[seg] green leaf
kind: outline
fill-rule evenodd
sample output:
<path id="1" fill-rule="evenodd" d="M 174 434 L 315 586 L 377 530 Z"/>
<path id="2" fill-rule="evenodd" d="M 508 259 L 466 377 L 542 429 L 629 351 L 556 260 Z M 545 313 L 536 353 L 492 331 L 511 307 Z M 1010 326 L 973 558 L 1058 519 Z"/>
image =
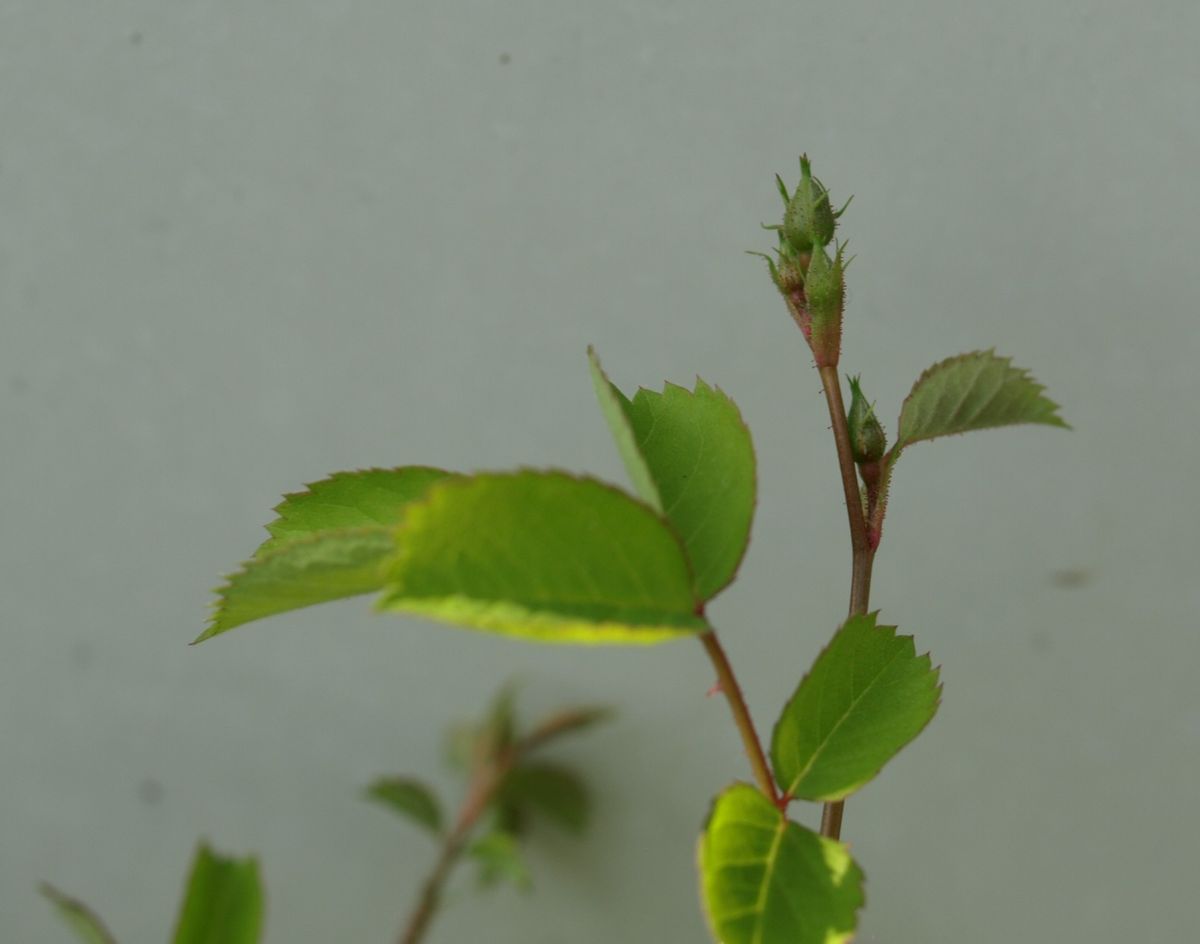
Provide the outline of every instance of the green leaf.
<path id="1" fill-rule="evenodd" d="M 516 685 L 511 681 L 500 687 L 496 693 L 480 728 L 480 748 L 488 761 L 494 760 L 510 749 L 516 736 Z"/>
<path id="2" fill-rule="evenodd" d="M 480 721 L 456 723 L 449 727 L 447 741 L 447 756 L 452 766 L 463 770 L 494 762 L 512 748 L 516 734 L 516 715 L 515 706 L 516 684 L 509 682 L 500 687 L 494 696 L 486 713 Z"/>
<path id="3" fill-rule="evenodd" d="M 51 901 L 59 915 L 74 932 L 76 937 L 85 944 L 116 944 L 116 939 L 92 910 L 82 902 L 67 895 L 48 883 L 40 883 L 39 888 L 41 894 Z"/>
<path id="4" fill-rule="evenodd" d="M 1011 366 L 1011 358 L 999 357 L 991 350 L 970 353 L 947 359 L 927 369 L 917 381 L 902 406 L 896 452 L 916 442 L 978 429 L 1033 423 L 1069 428 L 1057 413 L 1058 406 L 1043 395 L 1044 387 L 1036 382 L 1027 371 Z"/>
<path id="5" fill-rule="evenodd" d="M 586 706 L 559 711 L 542 719 L 525 739 L 527 749 L 538 747 L 564 736 L 580 732 L 611 718 L 614 713 L 610 707 L 602 706 Z"/>
<path id="6" fill-rule="evenodd" d="M 784 709 L 774 730 L 771 751 L 776 778 L 785 795 L 813 801 L 841 800 L 873 778 L 887 761 L 919 734 L 935 714 L 940 698 L 939 671 L 931 667 L 929 655 L 916 656 L 912 637 L 896 635 L 894 626 L 876 626 L 876 614 L 850 617 L 825 648 Z"/>
<path id="7" fill-rule="evenodd" d="M 400 777 L 378 778 L 367 790 L 368 797 L 382 803 L 400 814 L 409 818 L 436 835 L 441 835 L 443 818 L 439 802 L 431 790 L 421 782 L 408 778 Z"/>
<path id="8" fill-rule="evenodd" d="M 216 591 L 219 597 L 207 630 L 196 639 L 198 643 L 240 625 L 269 616 L 316 604 L 375 591 L 383 587 L 382 564 L 396 550 L 393 530 L 376 526 L 369 528 L 319 532 L 295 538 L 248 561 Z"/>
<path id="9" fill-rule="evenodd" d="M 544 815 L 573 833 L 580 834 L 586 829 L 589 811 L 589 797 L 582 781 L 575 773 L 563 767 L 546 764 L 525 764 L 509 772 L 500 792 L 501 802 L 522 812 L 527 808 Z"/>
<path id="10" fill-rule="evenodd" d="M 603 369 L 594 348 L 588 347 L 589 363 L 596 396 L 636 493 L 648 504 L 661 513 L 664 507 L 657 483 L 646 458 L 639 446 L 637 435 L 629 415 L 633 406 L 622 392 L 610 381 Z"/>
<path id="11" fill-rule="evenodd" d="M 453 476 L 445 471 L 427 467 L 414 466 L 338 473 L 308 486 L 306 491 L 287 495 L 276 508 L 277 518 L 266 526 L 271 536 L 217 592 L 219 596 L 209 627 L 195 642 L 199 642 L 242 624 L 265 617 L 319 603 L 371 592 L 383 587 L 380 564 L 395 551 L 392 531 L 406 505 L 424 494 L 432 483 Z"/>
<path id="12" fill-rule="evenodd" d="M 297 538 L 325 531 L 339 531 L 397 524 L 405 505 L 421 496 L 431 484 L 451 474 L 441 469 L 417 466 L 387 469 L 371 469 L 336 473 L 327 478 L 307 485 L 305 491 L 286 495 L 281 503 L 275 507 L 276 519 L 266 526 L 271 536 L 256 552 L 256 557 L 265 554 Z"/>
<path id="13" fill-rule="evenodd" d="M 485 835 L 470 846 L 468 852 L 478 865 L 478 881 L 485 886 L 492 886 L 502 880 L 511 881 L 519 890 L 526 891 L 531 889 L 532 883 L 528 869 L 520 854 L 519 844 L 516 838 L 508 833 L 497 830 Z"/>
<path id="14" fill-rule="evenodd" d="M 219 856 L 202 843 L 197 851 L 174 937 L 174 944 L 255 944 L 260 940 L 263 924 L 263 900 L 257 860 L 252 857 L 238 859 Z"/>
<path id="15" fill-rule="evenodd" d="M 857 920 L 856 913 L 863 903 L 862 874 L 842 844 L 823 837 L 789 820 L 758 790 L 746 784 L 736 784 L 718 796 L 699 845 L 699 865 L 705 908 L 713 935 L 722 944 L 844 944 L 852 939 Z"/>
<path id="16" fill-rule="evenodd" d="M 686 558 L 677 537 L 652 510 L 609 485 L 561 473 L 526 471 L 459 478 L 435 484 L 423 499 L 408 505 L 397 533 L 398 550 L 387 572 L 387 584 L 380 608 L 544 642 L 616 643 L 652 643 L 706 630 L 708 625 L 698 615 Z"/>
<path id="17" fill-rule="evenodd" d="M 750 434 L 735 404 L 723 392 L 698 379 L 694 391 L 668 383 L 661 394 L 640 388 L 631 401 L 608 381 L 593 350 L 589 349 L 592 374 L 599 400 L 636 490 L 646 502 L 663 513 L 680 534 L 695 572 L 696 590 L 702 600 L 711 599 L 733 580 L 747 547 L 755 503 L 755 458 Z"/>

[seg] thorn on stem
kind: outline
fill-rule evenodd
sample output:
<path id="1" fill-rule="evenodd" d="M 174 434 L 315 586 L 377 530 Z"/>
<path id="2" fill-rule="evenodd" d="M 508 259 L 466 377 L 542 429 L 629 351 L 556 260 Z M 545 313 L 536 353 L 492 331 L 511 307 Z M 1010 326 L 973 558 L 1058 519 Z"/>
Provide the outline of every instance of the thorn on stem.
<path id="1" fill-rule="evenodd" d="M 719 679 L 706 693 L 706 697 L 711 697 L 723 692 L 723 687 Z"/>

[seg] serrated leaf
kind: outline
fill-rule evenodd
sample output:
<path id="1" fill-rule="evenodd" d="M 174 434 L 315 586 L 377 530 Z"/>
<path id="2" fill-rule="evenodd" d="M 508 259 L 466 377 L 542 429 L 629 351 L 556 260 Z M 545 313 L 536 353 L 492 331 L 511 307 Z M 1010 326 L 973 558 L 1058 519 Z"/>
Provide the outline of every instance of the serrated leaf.
<path id="1" fill-rule="evenodd" d="M 918 735 L 935 714 L 940 699 L 939 670 L 932 668 L 929 655 L 917 656 L 912 637 L 896 635 L 894 626 L 876 626 L 876 614 L 852 617 L 839 629 L 785 707 L 773 732 L 771 753 L 776 779 L 786 796 L 825 802 L 842 799 L 872 779 L 891 757 Z"/>
<path id="2" fill-rule="evenodd" d="M 202 843 L 195 856 L 184 900 L 176 928 L 173 944 L 255 944 L 260 940 L 263 924 L 263 900 L 257 860 L 252 857 L 240 859 L 221 856 Z"/>
<path id="3" fill-rule="evenodd" d="M 632 399 L 626 398 L 607 378 L 593 350 L 588 351 L 597 396 L 635 488 L 643 500 L 663 513 L 681 535 L 695 574 L 697 592 L 702 600 L 711 599 L 732 581 L 747 548 L 755 504 L 755 458 L 750 434 L 735 404 L 722 391 L 697 378 L 694 391 L 668 383 L 660 393 L 640 388 Z"/>
<path id="4" fill-rule="evenodd" d="M 392 529 L 375 527 L 341 531 L 326 531 L 295 538 L 244 563 L 241 570 L 229 576 L 225 585 L 217 589 L 218 598 L 208 629 L 194 641 L 201 642 L 235 627 L 262 618 L 324 602 L 372 592 L 383 587 L 382 564 L 395 552 L 395 539 Z"/>
<path id="5" fill-rule="evenodd" d="M 970 353 L 947 359 L 927 369 L 917 381 L 902 406 L 896 451 L 916 442 L 973 430 L 1018 424 L 1033 423 L 1069 428 L 1057 413 L 1059 407 L 1043 395 L 1044 387 L 1033 379 L 1026 370 L 1011 366 L 1011 358 L 1001 357 L 989 350 Z"/>
<path id="6" fill-rule="evenodd" d="M 51 902 L 62 919 L 74 932 L 77 939 L 87 944 L 116 944 L 116 939 L 106 927 L 98 916 L 84 903 L 67 895 L 48 883 L 40 883 L 39 888 L 40 893 Z"/>
<path id="7" fill-rule="evenodd" d="M 432 483 L 453 475 L 430 467 L 412 466 L 338 473 L 308 486 L 306 491 L 287 495 L 276 508 L 277 518 L 266 526 L 272 536 L 216 591 L 219 596 L 209 627 L 195 642 L 203 641 L 244 623 L 302 607 L 375 591 L 383 587 L 379 565 L 394 552 L 393 530 L 405 505 L 424 494 Z"/>
<path id="8" fill-rule="evenodd" d="M 477 873 L 480 884 L 490 887 L 502 880 L 511 881 L 519 890 L 526 891 L 531 890 L 532 882 L 528 869 L 520 853 L 519 843 L 515 837 L 503 831 L 495 830 L 485 835 L 470 846 L 468 852 L 478 865 Z"/>
<path id="9" fill-rule="evenodd" d="M 715 939 L 723 944 L 844 944 L 852 939 L 857 921 L 857 912 L 864 902 L 861 873 L 843 844 L 823 837 L 789 820 L 758 790 L 746 784 L 736 784 L 718 796 L 699 844 L 699 865 L 705 910 Z"/>
<path id="10" fill-rule="evenodd" d="M 663 509 L 663 503 L 656 481 L 640 448 L 629 415 L 632 405 L 622 392 L 609 380 L 593 348 L 589 346 L 588 353 L 590 370 L 597 399 L 635 491 L 645 502 L 661 513 Z"/>
<path id="11" fill-rule="evenodd" d="M 594 480 L 555 472 L 524 471 L 459 478 L 434 484 L 424 498 L 407 506 L 397 533 L 398 550 L 387 572 L 387 585 L 379 608 L 544 642 L 613 643 L 654 643 L 706 630 L 708 625 L 699 617 L 686 557 L 677 536 L 652 510 L 617 489 Z"/>
<path id="12" fill-rule="evenodd" d="M 265 527 L 272 536 L 255 551 L 257 557 L 298 538 L 324 531 L 337 531 L 395 525 L 399 520 L 403 507 L 423 494 L 431 484 L 451 474 L 443 470 L 419 465 L 386 469 L 370 469 L 335 473 L 327 478 L 307 485 L 305 491 L 288 494 L 274 510 L 278 517 Z"/>
<path id="13" fill-rule="evenodd" d="M 368 797 L 381 803 L 425 828 L 435 835 L 441 835 L 443 819 L 440 804 L 430 788 L 417 780 L 401 777 L 386 777 L 378 779 L 372 783 L 367 792 Z"/>
<path id="14" fill-rule="evenodd" d="M 525 764 L 512 770 L 504 781 L 500 794 L 503 803 L 523 812 L 528 809 L 541 814 L 574 833 L 582 833 L 587 825 L 589 810 L 589 797 L 582 780 L 573 772 L 560 766 L 545 764 Z"/>

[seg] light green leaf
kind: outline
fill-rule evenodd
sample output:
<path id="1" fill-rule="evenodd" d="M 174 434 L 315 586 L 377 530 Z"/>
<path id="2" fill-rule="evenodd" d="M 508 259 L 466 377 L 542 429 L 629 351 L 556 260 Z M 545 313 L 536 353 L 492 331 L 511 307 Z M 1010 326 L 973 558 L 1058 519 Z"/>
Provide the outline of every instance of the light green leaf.
<path id="1" fill-rule="evenodd" d="M 174 944 L 258 944 L 263 926 L 263 900 L 257 860 L 252 857 L 238 859 L 219 856 L 202 843 L 197 850 L 174 938 Z"/>
<path id="2" fill-rule="evenodd" d="M 686 558 L 678 538 L 652 510 L 618 490 L 597 481 L 555 472 L 524 471 L 451 479 L 433 485 L 423 499 L 408 505 L 397 533 L 398 550 L 387 571 L 387 586 L 379 608 L 545 642 L 614 643 L 653 643 L 706 630 L 707 624 L 698 615 Z"/>
<path id="3" fill-rule="evenodd" d="M 400 814 L 409 818 L 436 835 L 441 834 L 443 818 L 440 804 L 430 788 L 418 781 L 402 777 L 378 778 L 367 790 L 368 797 L 382 803 Z"/>
<path id="4" fill-rule="evenodd" d="M 277 518 L 266 527 L 272 535 L 217 592 L 219 597 L 208 629 L 195 641 L 199 642 L 242 624 L 276 614 L 332 600 L 372 592 L 383 587 L 379 564 L 394 551 L 393 529 L 405 505 L 424 494 L 432 483 L 453 476 L 439 469 L 415 466 L 338 473 L 308 486 L 307 491 L 288 495 L 276 508 Z"/>
<path id="5" fill-rule="evenodd" d="M 1059 407 L 1043 395 L 1044 387 L 1036 382 L 1027 371 L 1011 366 L 1011 358 L 999 357 L 991 350 L 970 353 L 947 359 L 927 369 L 917 381 L 902 406 L 896 452 L 913 443 L 977 429 L 1032 423 L 1069 428 L 1057 413 Z"/>
<path id="6" fill-rule="evenodd" d="M 271 536 L 255 553 L 261 556 L 297 538 L 324 531 L 336 531 L 396 525 L 404 505 L 424 494 L 430 484 L 451 474 L 439 469 L 417 466 L 387 469 L 371 469 L 336 473 L 327 478 L 307 485 L 305 491 L 286 495 L 281 503 L 275 507 L 276 519 L 266 526 Z"/>
<path id="7" fill-rule="evenodd" d="M 116 944 L 116 938 L 111 934 L 97 915 L 86 905 L 80 901 L 67 895 L 48 883 L 40 883 L 39 888 L 41 894 L 51 901 L 59 915 L 74 932 L 77 939 L 87 944 Z"/>
<path id="8" fill-rule="evenodd" d="M 783 710 L 773 734 L 771 752 L 776 779 L 787 796 L 816 801 L 840 800 L 871 780 L 889 759 L 919 734 L 935 714 L 940 698 L 939 671 L 932 668 L 929 655 L 916 656 L 912 637 L 896 635 L 894 626 L 876 626 L 876 614 L 852 617 L 839 629 Z"/>
<path id="9" fill-rule="evenodd" d="M 543 814 L 575 834 L 582 833 L 587 825 L 589 810 L 589 797 L 582 781 L 575 773 L 562 767 L 546 764 L 526 764 L 513 769 L 506 779 L 500 793 L 500 798 L 504 804 L 520 811 L 527 809 Z"/>
<path id="10" fill-rule="evenodd" d="M 325 531 L 295 538 L 248 561 L 216 591 L 219 596 L 208 629 L 194 641 L 200 642 L 257 619 L 316 604 L 375 591 L 384 586 L 381 565 L 395 550 L 395 538 L 392 529 L 376 526 L 342 531 Z"/>
<path id="11" fill-rule="evenodd" d="M 852 939 L 863 900 L 862 874 L 842 844 L 823 837 L 789 820 L 758 790 L 746 784 L 736 784 L 718 796 L 699 845 L 699 865 L 705 909 L 714 938 L 722 944 L 844 944 Z"/>
<path id="12" fill-rule="evenodd" d="M 630 401 L 607 379 L 593 350 L 588 351 L 598 398 L 635 488 L 646 502 L 662 512 L 681 535 L 695 573 L 696 587 L 701 600 L 709 600 L 732 582 L 748 544 L 755 503 L 755 458 L 750 434 L 735 404 L 723 392 L 698 379 L 694 391 L 668 383 L 661 394 L 641 388 Z"/>
<path id="13" fill-rule="evenodd" d="M 470 856 L 476 860 L 478 867 L 478 881 L 485 886 L 491 886 L 502 880 L 511 881 L 520 891 L 528 891 L 533 887 L 528 869 L 520 853 L 519 844 L 516 838 L 507 832 L 496 830 L 485 835 L 470 846 L 468 850 Z"/>

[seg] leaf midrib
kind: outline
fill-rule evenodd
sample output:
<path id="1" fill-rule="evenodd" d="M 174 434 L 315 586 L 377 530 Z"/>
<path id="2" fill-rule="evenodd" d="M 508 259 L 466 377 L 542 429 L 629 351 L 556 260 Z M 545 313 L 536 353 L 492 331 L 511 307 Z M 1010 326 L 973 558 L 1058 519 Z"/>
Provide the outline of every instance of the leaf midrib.
<path id="1" fill-rule="evenodd" d="M 792 796 L 803 780 L 811 771 L 813 767 L 829 744 L 833 737 L 842 726 L 860 702 L 877 683 L 889 667 L 903 654 L 903 648 L 898 648 L 888 660 L 881 667 L 868 684 L 853 698 L 834 725 L 821 740 L 813 751 L 806 765 L 792 781 L 786 791 L 788 797 Z"/>

